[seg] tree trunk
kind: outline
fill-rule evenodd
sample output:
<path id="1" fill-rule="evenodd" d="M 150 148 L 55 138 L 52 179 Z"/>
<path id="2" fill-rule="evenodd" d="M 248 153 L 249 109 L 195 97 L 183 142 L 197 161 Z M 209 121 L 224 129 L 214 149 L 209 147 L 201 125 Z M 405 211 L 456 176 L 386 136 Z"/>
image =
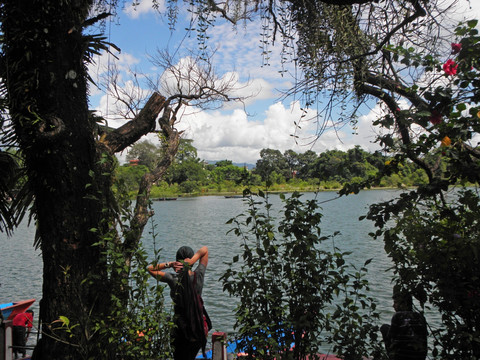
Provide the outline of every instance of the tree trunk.
<path id="1" fill-rule="evenodd" d="M 86 44 L 82 35 L 82 23 L 86 18 L 91 1 L 35 1 L 13 0 L 5 2 L 3 6 L 5 20 L 3 24 L 8 91 L 10 112 L 20 147 L 24 154 L 30 183 L 34 196 L 34 210 L 37 226 L 36 240 L 42 252 L 44 267 L 43 298 L 40 303 L 40 318 L 44 334 L 35 355 L 35 359 L 73 359 L 85 357 L 88 353 L 87 344 L 89 335 L 88 324 L 90 316 L 103 308 L 102 302 L 106 298 L 100 285 L 106 278 L 100 262 L 100 248 L 91 246 L 98 241 L 97 232 L 91 230 L 99 227 L 103 205 L 103 196 L 96 191 L 104 187 L 96 185 L 103 181 L 97 173 L 94 131 L 94 126 L 89 119 L 87 99 L 86 71 L 84 60 Z M 71 338 L 65 323 L 55 321 L 63 315 L 70 320 L 69 326 L 80 325 L 74 328 Z M 90 273 L 98 276 L 92 284 L 83 282 Z"/>
<path id="2" fill-rule="evenodd" d="M 94 321 L 103 318 L 108 324 L 109 304 L 112 293 L 118 293 L 119 289 L 112 289 L 106 270 L 102 247 L 97 245 L 104 234 L 115 228 L 112 219 L 116 211 L 111 189 L 114 154 L 155 129 L 155 120 L 166 105 L 165 98 L 155 93 L 136 118 L 120 128 L 98 138 L 96 124 L 89 115 L 88 107 L 85 59 L 88 55 L 88 38 L 83 36 L 82 27 L 92 2 L 83 0 L 62 1 L 41 1 L 11 0 L 4 3 L 1 8 L 4 52 L 1 76 L 6 82 L 10 114 L 19 146 L 25 158 L 29 185 L 34 198 L 33 213 L 37 224 L 36 244 L 41 248 L 44 266 L 43 297 L 40 302 L 40 314 L 42 337 L 34 352 L 33 359 L 85 359 L 95 357 L 95 350 L 110 339 L 100 339 L 93 329 Z M 137 221 L 134 230 L 124 245 L 126 265 L 140 238 L 145 223 Z M 163 113 L 161 125 L 173 155 L 178 147 L 179 135 Z M 148 217 L 146 206 L 142 206 L 137 215 L 138 220 Z M 164 172 L 173 159 L 172 155 L 162 163 Z"/>

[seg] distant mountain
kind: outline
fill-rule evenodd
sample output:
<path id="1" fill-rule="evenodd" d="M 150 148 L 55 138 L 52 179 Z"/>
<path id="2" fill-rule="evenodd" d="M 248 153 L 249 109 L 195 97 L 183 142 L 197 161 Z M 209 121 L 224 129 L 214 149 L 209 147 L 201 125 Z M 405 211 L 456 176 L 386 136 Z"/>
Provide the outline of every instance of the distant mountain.
<path id="1" fill-rule="evenodd" d="M 242 167 L 246 166 L 248 170 L 255 168 L 255 164 L 245 163 L 234 163 L 232 162 L 233 165 L 239 167 L 244 168 Z M 216 163 L 221 160 L 204 160 L 206 163 L 211 164 L 216 164 Z"/>
<path id="2" fill-rule="evenodd" d="M 255 164 L 245 163 L 234 163 L 232 164 L 239 167 L 243 167 L 242 168 L 245 166 L 246 166 L 248 170 L 252 170 L 256 166 Z"/>

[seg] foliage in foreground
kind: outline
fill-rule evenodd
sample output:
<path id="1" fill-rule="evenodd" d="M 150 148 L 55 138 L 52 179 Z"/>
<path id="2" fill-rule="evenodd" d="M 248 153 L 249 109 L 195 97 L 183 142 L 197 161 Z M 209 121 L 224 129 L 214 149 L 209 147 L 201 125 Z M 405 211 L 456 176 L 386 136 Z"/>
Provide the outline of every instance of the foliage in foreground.
<path id="1" fill-rule="evenodd" d="M 370 216 L 378 222 L 383 221 L 380 215 L 372 216 L 378 209 L 396 206 L 402 208 L 398 213 L 392 212 L 393 225 L 378 224 L 385 228 L 376 234 L 384 236 L 385 249 L 394 262 L 397 281 L 401 286 L 410 290 L 423 306 L 427 303 L 439 311 L 442 319 L 440 326 L 430 324 L 432 355 L 441 359 L 476 359 L 480 353 L 480 260 L 479 256 L 480 240 L 480 198 L 477 190 L 463 189 L 457 192 L 453 190 L 443 202 L 438 198 L 421 199 L 407 194 L 394 203 L 376 205 L 371 211 Z"/>
<path id="2" fill-rule="evenodd" d="M 260 192 L 258 197 L 250 194 L 248 198 L 249 211 L 228 221 L 236 225 L 232 230 L 241 240 L 242 261 L 239 256 L 234 257 L 230 267 L 222 277 L 224 290 L 241 300 L 236 310 L 236 328 L 239 334 L 241 347 L 248 353 L 249 358 L 271 359 L 276 358 L 305 359 L 308 354 L 311 359 L 319 353 L 321 346 L 330 346 L 334 352 L 346 359 L 360 359 L 364 356 L 378 355 L 381 351 L 377 340 L 378 316 L 374 300 L 367 295 L 369 288 L 365 279 L 366 265 L 352 273 L 344 258 L 348 254 L 335 247 L 334 236 L 322 236 L 320 226 L 321 216 L 315 199 L 303 203 L 300 199 L 301 194 L 295 193 L 288 199 L 281 195 L 285 207 L 279 220 L 271 212 L 271 207 L 265 194 Z"/>
<path id="3" fill-rule="evenodd" d="M 438 310 L 441 316 L 440 324 L 431 327 L 431 354 L 436 359 L 480 359 L 480 353 L 480 250 L 480 196 L 477 186 L 468 186 L 480 182 L 480 154 L 476 137 L 480 130 L 480 38 L 477 27 L 478 22 L 474 20 L 460 26 L 456 30 L 457 41 L 453 43 L 448 59 L 442 61 L 435 57 L 416 52 L 414 48 L 388 47 L 393 60 L 403 64 L 410 70 L 421 69 L 423 78 L 433 81 L 414 82 L 408 87 L 402 84 L 397 86 L 400 95 L 412 101 L 408 109 L 400 109 L 395 101 L 389 105 L 389 114 L 377 121 L 386 130 L 398 126 L 401 130 L 401 141 L 395 141 L 391 132 L 378 138 L 395 157 L 386 170 L 387 175 L 398 172 L 398 164 L 407 159 L 414 161 L 425 170 L 428 176 L 428 182 L 412 191 L 403 193 L 400 198 L 372 205 L 366 218 L 373 220 L 378 229 L 372 236 L 384 239 L 386 252 L 393 259 L 396 284 L 409 290 L 422 305 Z M 358 190 L 358 186 L 348 186 L 341 192 L 346 193 Z"/>
<path id="4" fill-rule="evenodd" d="M 173 352 L 170 346 L 170 338 L 174 324 L 170 315 L 166 310 L 163 292 L 164 286 L 157 281 L 152 283 L 151 277 L 146 269 L 149 264 L 147 254 L 141 244 L 135 251 L 132 257 L 132 262 L 127 266 L 123 260 L 121 251 L 115 247 L 115 242 L 105 238 L 103 244 L 98 244 L 105 247 L 105 256 L 107 257 L 108 271 L 127 295 L 128 299 L 121 299 L 110 293 L 112 307 L 106 316 L 94 320 L 94 327 L 99 336 L 104 338 L 103 344 L 110 344 L 110 347 L 103 347 L 96 349 L 96 353 L 102 358 L 107 358 L 111 355 L 111 351 L 115 352 L 118 359 L 127 360 L 157 360 L 160 353 L 163 358 L 170 358 Z M 128 277 L 117 275 L 129 273 Z M 151 234 L 155 239 L 155 232 Z M 159 256 L 156 252 L 155 257 Z"/>
<path id="5" fill-rule="evenodd" d="M 102 236 L 101 241 L 95 245 L 102 250 L 110 284 L 121 291 L 114 291 L 110 288 L 106 288 L 95 296 L 109 298 L 110 307 L 106 313 L 99 316 L 92 314 L 84 321 L 79 321 L 62 315 L 52 328 L 52 336 L 58 341 L 62 341 L 62 337 L 67 337 L 69 346 L 74 349 L 81 359 L 156 360 L 160 358 L 171 358 L 173 352 L 171 346 L 171 335 L 174 325 L 171 312 L 167 310 L 164 297 L 164 285 L 158 281 L 153 281 L 147 270 L 149 263 L 148 256 L 141 243 L 132 252 L 130 262 L 126 263 L 124 259 L 124 254 L 114 231 Z M 123 222 L 132 216 L 131 210 L 131 202 L 121 195 L 118 200 L 124 202 Z M 155 246 L 156 236 L 156 226 L 151 219 L 151 229 L 150 233 L 154 246 L 154 255 L 157 260 L 160 255 Z M 91 273 L 84 282 L 84 286 L 97 280 L 98 273 Z M 64 272 L 68 277 L 68 271 Z"/>

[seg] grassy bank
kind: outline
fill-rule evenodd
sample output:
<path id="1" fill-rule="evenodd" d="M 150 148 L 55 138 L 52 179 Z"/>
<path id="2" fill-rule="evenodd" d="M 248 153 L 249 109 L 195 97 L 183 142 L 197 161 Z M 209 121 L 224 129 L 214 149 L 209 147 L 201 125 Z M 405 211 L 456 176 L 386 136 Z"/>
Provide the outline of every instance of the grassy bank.
<path id="1" fill-rule="evenodd" d="M 187 192 L 183 192 L 181 188 L 177 185 L 173 185 L 169 186 L 156 186 L 152 188 L 151 197 L 153 199 L 202 196 L 219 196 L 242 195 L 245 188 L 245 186 L 226 187 L 210 186 L 203 186 L 195 191 Z M 341 189 L 342 185 L 338 183 L 334 184 L 321 185 L 303 184 L 300 186 L 294 186 L 291 184 L 275 184 L 268 188 L 268 192 L 275 193 L 289 193 L 297 191 L 300 192 L 336 191 Z M 248 188 L 253 192 L 265 191 L 265 186 L 252 186 Z M 386 189 L 405 188 L 403 187 L 386 186 L 384 187 L 379 187 L 379 189 Z M 134 194 L 132 191 L 132 197 Z"/>

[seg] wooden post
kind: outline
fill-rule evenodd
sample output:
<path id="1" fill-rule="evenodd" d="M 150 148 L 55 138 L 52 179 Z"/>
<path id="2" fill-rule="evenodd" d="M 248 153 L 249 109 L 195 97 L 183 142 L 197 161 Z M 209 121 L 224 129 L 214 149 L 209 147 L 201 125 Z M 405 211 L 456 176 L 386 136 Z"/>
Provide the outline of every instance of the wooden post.
<path id="1" fill-rule="evenodd" d="M 227 350 L 226 346 L 227 338 L 227 334 L 224 332 L 214 332 L 212 335 L 212 360 L 227 360 Z"/>
<path id="2" fill-rule="evenodd" d="M 8 320 L 3 322 L 0 326 L 0 360 L 13 360 L 12 343 L 12 320 Z"/>

